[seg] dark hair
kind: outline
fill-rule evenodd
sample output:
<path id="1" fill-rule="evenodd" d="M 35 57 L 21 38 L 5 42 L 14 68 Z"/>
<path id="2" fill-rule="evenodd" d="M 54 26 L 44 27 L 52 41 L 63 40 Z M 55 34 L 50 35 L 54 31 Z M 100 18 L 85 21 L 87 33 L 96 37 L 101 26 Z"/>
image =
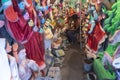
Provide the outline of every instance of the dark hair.
<path id="1" fill-rule="evenodd" d="M 5 50 L 7 48 L 7 44 L 9 44 L 9 43 L 5 38 Z M 11 49 L 11 51 L 6 54 L 8 54 L 12 56 L 13 56 L 13 49 Z M 10 46 L 11 46 L 11 45 L 10 44 Z M 12 46 L 12 48 L 13 48 L 13 47 Z"/>
<path id="2" fill-rule="evenodd" d="M 7 47 L 7 40 L 5 38 L 5 50 Z"/>

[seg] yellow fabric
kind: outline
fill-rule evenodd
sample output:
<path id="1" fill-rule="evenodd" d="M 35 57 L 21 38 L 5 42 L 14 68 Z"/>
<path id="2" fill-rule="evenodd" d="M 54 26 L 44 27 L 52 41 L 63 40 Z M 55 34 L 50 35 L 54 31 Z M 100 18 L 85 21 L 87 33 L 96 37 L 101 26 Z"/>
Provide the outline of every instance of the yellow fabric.
<path id="1" fill-rule="evenodd" d="M 44 27 L 44 31 L 45 39 L 52 39 L 53 37 L 53 35 L 51 29 L 47 27 Z"/>
<path id="2" fill-rule="evenodd" d="M 35 0 L 36 3 L 40 2 L 38 1 L 40 0 Z"/>
<path id="3" fill-rule="evenodd" d="M 33 20 L 30 20 L 28 23 L 31 28 L 34 24 Z"/>

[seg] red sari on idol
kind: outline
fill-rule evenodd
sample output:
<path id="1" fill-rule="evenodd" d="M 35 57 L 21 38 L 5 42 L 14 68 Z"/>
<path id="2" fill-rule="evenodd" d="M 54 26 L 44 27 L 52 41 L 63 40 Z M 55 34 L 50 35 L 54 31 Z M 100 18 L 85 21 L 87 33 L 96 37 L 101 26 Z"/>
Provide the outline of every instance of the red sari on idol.
<path id="1" fill-rule="evenodd" d="M 102 28 L 99 22 L 96 22 L 96 25 L 93 30 L 91 34 L 88 34 L 87 45 L 86 43 L 87 48 L 93 51 L 93 52 L 97 52 L 99 45 L 104 41 L 106 37 L 106 33 L 105 32 Z M 90 25 L 87 27 L 89 28 L 92 26 Z"/>
<path id="2" fill-rule="evenodd" d="M 23 17 L 19 8 L 16 0 L 12 0 L 12 5 L 11 5 L 6 9 L 4 10 L 4 14 L 6 18 L 7 26 L 6 26 L 8 30 L 8 31 L 13 38 L 18 42 L 24 45 L 25 49 L 26 49 L 27 57 L 27 58 L 37 61 L 35 62 L 39 65 L 40 69 L 43 69 L 45 67 L 44 56 L 44 49 L 43 40 L 41 34 L 37 33 L 39 32 L 34 32 L 30 26 L 28 24 Z"/>

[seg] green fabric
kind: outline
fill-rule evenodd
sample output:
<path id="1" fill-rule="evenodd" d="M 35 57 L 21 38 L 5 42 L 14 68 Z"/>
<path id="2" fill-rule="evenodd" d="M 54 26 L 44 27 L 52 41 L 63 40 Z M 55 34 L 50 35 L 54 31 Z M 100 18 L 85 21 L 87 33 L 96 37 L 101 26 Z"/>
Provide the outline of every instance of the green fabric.
<path id="1" fill-rule="evenodd" d="M 102 12 L 105 13 L 107 12 L 106 8 L 102 8 Z"/>
<path id="2" fill-rule="evenodd" d="M 112 5 L 112 10 L 109 10 L 107 11 L 108 17 L 105 21 L 105 23 L 104 21 L 105 25 L 104 30 L 105 30 L 111 34 L 112 35 L 114 35 L 115 31 L 119 29 L 120 27 L 119 28 L 120 22 L 120 1 L 118 1 Z"/>
<path id="3" fill-rule="evenodd" d="M 109 53 L 110 56 L 113 56 L 113 54 L 115 51 L 117 47 L 115 47 L 119 45 L 119 43 L 115 45 L 113 45 L 109 44 L 105 52 Z M 104 55 L 104 52 L 99 52 L 98 55 L 100 58 L 101 61 Z"/>
<path id="4" fill-rule="evenodd" d="M 107 30 L 110 26 L 110 24 L 108 24 L 104 26 L 104 30 Z"/>
<path id="5" fill-rule="evenodd" d="M 86 1 L 87 0 L 82 0 L 82 3 L 85 3 Z"/>
<path id="6" fill-rule="evenodd" d="M 110 72 L 104 68 L 104 67 L 100 59 L 97 59 L 94 61 L 93 68 L 94 66 L 94 70 L 97 76 L 98 80 L 102 80 L 106 79 L 115 80 L 116 77 L 114 72 Z"/>
<path id="7" fill-rule="evenodd" d="M 117 3 L 115 3 L 112 5 L 112 9 L 116 9 L 117 7 Z"/>
<path id="8" fill-rule="evenodd" d="M 69 0 L 69 6 L 73 8 L 75 8 L 75 4 L 77 0 Z"/>
<path id="9" fill-rule="evenodd" d="M 111 33 L 111 35 L 114 35 L 115 31 L 119 29 L 120 21 L 120 20 L 115 20 L 115 18 L 113 19 L 111 24 L 112 24 L 111 26 L 107 27 L 107 31 Z M 113 23 L 113 22 L 114 22 L 115 23 Z M 104 27 L 104 29 L 105 29 L 105 28 Z"/>
<path id="10" fill-rule="evenodd" d="M 120 1 L 117 1 L 117 8 L 120 8 Z"/>
<path id="11" fill-rule="evenodd" d="M 41 28 L 40 27 L 39 33 L 43 33 L 45 31 Z"/>
<path id="12" fill-rule="evenodd" d="M 116 20 L 118 24 L 119 20 L 120 16 L 119 18 L 120 15 L 119 14 L 117 18 L 117 16 L 112 19 L 112 23 L 116 23 Z"/>
<path id="13" fill-rule="evenodd" d="M 115 15 L 115 12 L 112 12 L 112 14 L 110 13 L 111 14 L 105 21 L 105 23 L 106 25 L 111 24 L 111 21 Z"/>
<path id="14" fill-rule="evenodd" d="M 111 45 L 109 44 L 105 52 L 109 53 L 110 56 L 113 56 L 114 51 L 115 53 L 116 47 L 113 45 Z"/>
<path id="15" fill-rule="evenodd" d="M 117 48 L 120 44 L 120 42 L 119 42 L 114 45 L 108 44 L 108 46 L 106 50 L 104 51 L 106 52 L 111 56 L 113 56 L 114 53 Z M 102 54 L 102 53 L 103 52 L 99 53 Z"/>
<path id="16" fill-rule="evenodd" d="M 90 18 L 90 22 L 94 20 L 94 18 L 91 14 Z"/>
<path id="17" fill-rule="evenodd" d="M 113 14 L 115 14 L 113 13 L 117 10 L 115 9 L 107 11 L 108 16 L 111 16 Z"/>
<path id="18" fill-rule="evenodd" d="M 109 25 L 111 18 L 110 17 L 106 19 L 105 22 L 106 25 Z"/>
<path id="19" fill-rule="evenodd" d="M 103 52 L 99 52 L 98 57 L 99 55 L 100 59 L 102 59 L 104 55 Z"/>
<path id="20" fill-rule="evenodd" d="M 116 30 L 113 24 L 112 26 L 111 26 L 108 28 L 107 29 L 108 32 L 111 33 L 112 36 Z"/>
<path id="21" fill-rule="evenodd" d="M 104 53 L 103 52 L 99 52 L 98 55 L 100 58 L 95 60 L 93 65 L 94 69 L 95 72 L 98 78 L 98 80 L 102 80 L 106 79 L 115 80 L 116 76 L 114 71 L 113 70 L 112 66 L 108 63 L 107 64 L 107 68 L 108 66 L 107 70 L 105 69 L 102 63 L 102 59 L 104 55 Z M 113 56 L 114 53 L 117 48 L 120 44 L 120 42 L 114 45 L 109 44 L 105 52 L 109 53 L 110 56 Z"/>
<path id="22" fill-rule="evenodd" d="M 120 28 L 120 26 L 118 26 L 118 31 Z"/>

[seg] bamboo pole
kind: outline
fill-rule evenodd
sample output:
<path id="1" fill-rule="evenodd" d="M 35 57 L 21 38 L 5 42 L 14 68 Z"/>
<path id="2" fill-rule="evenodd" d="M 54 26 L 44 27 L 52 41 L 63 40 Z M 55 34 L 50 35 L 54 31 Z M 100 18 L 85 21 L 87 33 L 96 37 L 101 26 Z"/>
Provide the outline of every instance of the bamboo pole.
<path id="1" fill-rule="evenodd" d="M 82 9 L 81 11 L 82 7 L 82 1 L 80 0 L 80 6 L 79 7 L 80 11 L 79 9 L 80 13 L 80 50 L 82 50 L 82 42 L 81 41 L 82 37 L 82 33 L 81 22 L 81 13 Z"/>

